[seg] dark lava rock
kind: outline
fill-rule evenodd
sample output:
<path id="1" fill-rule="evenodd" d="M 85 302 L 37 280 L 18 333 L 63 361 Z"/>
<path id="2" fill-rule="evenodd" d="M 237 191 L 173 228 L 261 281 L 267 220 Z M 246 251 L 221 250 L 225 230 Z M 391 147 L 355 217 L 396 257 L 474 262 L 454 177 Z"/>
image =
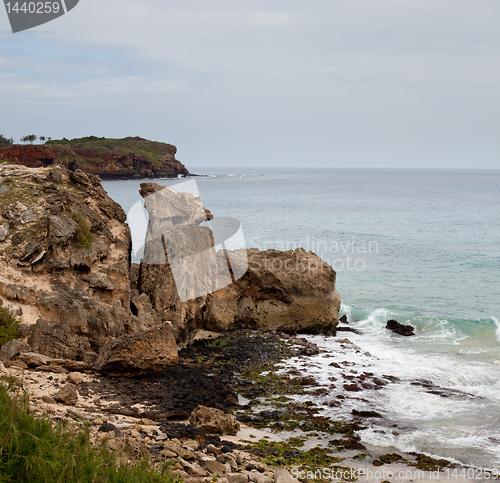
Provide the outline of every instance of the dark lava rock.
<path id="1" fill-rule="evenodd" d="M 353 415 L 360 417 L 369 417 L 382 418 L 383 416 L 375 411 L 359 411 L 355 409 L 353 409 L 352 412 Z"/>
<path id="2" fill-rule="evenodd" d="M 347 315 L 345 313 L 339 320 L 340 324 L 341 323 L 349 324 L 348 323 Z M 338 328 L 337 329 L 338 331 Z"/>
<path id="3" fill-rule="evenodd" d="M 387 322 L 386 328 L 393 331 L 394 332 L 403 336 L 410 336 L 415 335 L 414 331 L 414 327 L 413 327 L 409 325 L 405 325 L 401 324 L 395 320 L 392 319 Z"/>
<path id="4" fill-rule="evenodd" d="M 359 391 L 361 390 L 357 384 L 346 384 L 343 386 L 346 391 L 350 391 L 352 392 Z"/>

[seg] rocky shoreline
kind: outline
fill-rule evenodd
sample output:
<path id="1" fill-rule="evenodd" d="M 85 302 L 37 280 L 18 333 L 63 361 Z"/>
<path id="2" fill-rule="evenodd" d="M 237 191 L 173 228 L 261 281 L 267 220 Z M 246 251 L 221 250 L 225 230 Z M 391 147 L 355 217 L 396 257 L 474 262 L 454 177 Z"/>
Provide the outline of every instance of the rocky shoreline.
<path id="1" fill-rule="evenodd" d="M 215 249 L 215 235 L 204 223 L 214 218 L 195 195 L 152 183 L 140 184 L 149 218 L 146 244 L 160 249 L 145 254 L 140 265 L 131 265 L 131 238 L 124 211 L 104 192 L 98 176 L 56 165 L 46 168 L 30 168 L 2 163 L 0 167 L 0 314 L 21 319 L 17 339 L 7 338 L 0 349 L 0 378 L 30 393 L 33 411 L 57 421 L 69 421 L 83 430 L 88 426 L 93 442 L 105 441 L 112 451 L 122 452 L 125 459 L 147 457 L 153 466 L 171 461 L 173 474 L 184 481 L 234 483 L 293 483 L 295 474 L 301 481 L 389 481 L 360 472 L 376 468 L 424 472 L 413 477 L 425 481 L 438 481 L 457 468 L 448 461 L 364 446 L 359 433 L 365 426 L 398 425 L 367 407 L 370 392 L 398 382 L 392 375 L 372 373 L 348 360 L 348 353 L 361 351 L 345 335 L 358 329 L 339 323 L 340 297 L 335 288 L 336 272 L 311 251 L 240 250 L 217 253 L 202 273 L 188 256 L 181 279 L 176 280 L 171 263 L 176 257 L 168 250 L 164 233 L 174 233 L 171 241 L 206 259 Z M 333 343 L 324 349 L 297 334 L 320 334 Z M 327 416 L 324 409 L 350 407 L 356 403 L 348 418 Z M 177 281 L 202 288 L 196 297 L 183 297 Z M 435 394 L 448 398 L 446 390 L 426 381 L 414 381 Z M 332 375 L 319 374 L 318 358 L 328 360 Z M 225 271 L 231 276 L 227 284 L 212 285 Z M 391 481 L 412 481 L 404 475 Z"/>
<path id="2" fill-rule="evenodd" d="M 420 454 L 388 453 L 382 448 L 368 447 L 362 444 L 358 432 L 381 415 L 362 411 L 354 413 L 351 420 L 336 420 L 323 416 L 317 400 L 326 390 L 307 369 L 314 357 L 341 357 L 346 348 L 357 350 L 347 339 L 335 339 L 340 349 L 335 353 L 327 353 L 300 336 L 269 332 L 265 333 L 245 330 L 219 334 L 206 332 L 189 347 L 180 351 L 178 365 L 166 368 L 161 373 L 130 378 L 111 378 L 90 370 L 83 372 L 70 371 L 62 366 L 31 361 L 27 369 L 14 364 L 7 370 L 0 365 L 3 374 L 12 377 L 30 393 L 34 412 L 48 414 L 55 420 L 69 420 L 82 427 L 89 424 L 93 441 L 105 440 L 111 450 L 125 453 L 126 458 L 139 458 L 146 454 L 153 466 L 171 461 L 173 475 L 193 483 L 207 483 L 215 477 L 224 483 L 241 483 L 245 482 L 264 483 L 292 481 L 295 474 L 302 481 L 389 481 L 370 477 L 369 471 L 395 475 L 390 481 L 411 481 L 410 474 L 417 475 L 420 481 L 445 481 L 456 470 L 456 482 L 473 480 L 459 477 L 460 468 L 445 460 L 436 460 Z M 210 416 L 213 432 L 196 424 L 191 415 L 199 408 L 224 412 Z M 358 391 L 342 390 L 343 396 L 332 401 L 336 406 L 347 398 L 363 401 L 363 387 Z M 391 382 L 389 377 L 381 382 L 368 375 L 362 382 L 382 386 Z M 348 378 L 352 375 L 352 367 L 344 366 L 339 373 Z M 299 372 L 288 362 L 293 358 L 305 367 Z M 328 478 L 336 473 L 343 478 Z"/>

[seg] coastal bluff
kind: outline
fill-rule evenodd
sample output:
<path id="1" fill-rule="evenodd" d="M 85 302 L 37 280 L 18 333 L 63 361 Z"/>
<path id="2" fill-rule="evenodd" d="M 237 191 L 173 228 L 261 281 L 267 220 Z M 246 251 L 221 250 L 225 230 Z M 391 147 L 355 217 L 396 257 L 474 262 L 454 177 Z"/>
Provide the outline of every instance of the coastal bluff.
<path id="1" fill-rule="evenodd" d="M 0 360 L 7 366 L 12 363 L 32 365 L 60 364 L 67 368 L 92 369 L 111 376 L 130 376 L 157 372 L 178 362 L 178 349 L 190 344 L 201 329 L 222 332 L 237 328 L 335 334 L 341 299 L 335 289 L 335 272 L 314 254 L 300 249 L 288 252 L 248 250 L 248 271 L 237 281 L 222 289 L 185 301 L 180 299 L 170 265 L 164 261 L 131 264 L 131 237 L 124 210 L 105 193 L 98 176 L 58 165 L 41 168 L 32 168 L 0 162 L 0 305 L 20 320 L 19 341 L 8 342 L 0 350 Z M 143 197 L 162 189 L 170 189 L 175 210 L 159 222 L 164 226 L 174 225 L 187 235 L 203 221 L 200 213 L 210 218 L 210 212 L 203 207 L 199 197 L 152 183 L 141 183 Z M 213 248 L 213 237 L 209 227 L 202 227 L 209 243 Z"/>
<path id="2" fill-rule="evenodd" d="M 0 159 L 12 163 L 34 168 L 51 166 L 57 163 L 73 171 L 79 169 L 86 173 L 97 175 L 106 180 L 118 179 L 175 178 L 190 174 L 184 165 L 175 158 L 177 148 L 173 145 L 159 142 L 151 141 L 138 137 L 129 137 L 121 139 L 98 138 L 94 136 L 84 138 L 55 140 L 39 145 L 12 145 L 0 148 Z"/>

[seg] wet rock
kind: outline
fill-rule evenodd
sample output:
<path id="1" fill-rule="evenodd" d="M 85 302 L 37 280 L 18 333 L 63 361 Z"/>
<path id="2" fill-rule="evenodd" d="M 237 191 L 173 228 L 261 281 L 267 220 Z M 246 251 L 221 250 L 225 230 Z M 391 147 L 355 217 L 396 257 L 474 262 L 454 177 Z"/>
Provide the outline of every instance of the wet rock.
<path id="1" fill-rule="evenodd" d="M 137 375 L 160 371 L 169 366 L 177 364 L 178 360 L 178 351 L 171 324 L 165 324 L 147 331 L 133 335 L 126 335 L 111 341 L 103 347 L 94 367 L 101 372 L 111 376 L 128 375 Z"/>
<path id="2" fill-rule="evenodd" d="M 340 323 L 348 324 L 348 321 L 347 316 L 345 313 L 339 320 Z"/>
<path id="3" fill-rule="evenodd" d="M 363 417 L 368 418 L 366 417 L 382 418 L 383 416 L 375 411 L 359 411 L 355 409 L 353 409 L 352 412 L 352 414 L 359 417 Z"/>
<path id="4" fill-rule="evenodd" d="M 346 384 L 343 386 L 346 391 L 354 392 L 361 391 L 361 388 L 356 384 Z"/>
<path id="5" fill-rule="evenodd" d="M 189 422 L 194 426 L 199 427 L 204 431 L 208 433 L 231 434 L 236 434 L 240 428 L 240 424 L 234 415 L 226 414 L 222 411 L 218 409 L 205 407 L 200 405 L 190 414 Z"/>
<path id="6" fill-rule="evenodd" d="M 388 329 L 400 335 L 405 336 L 410 336 L 415 335 L 414 332 L 414 327 L 410 325 L 405 325 L 401 324 L 395 320 L 392 319 L 387 322 L 386 327 Z"/>
<path id="7" fill-rule="evenodd" d="M 78 399 L 78 393 L 74 385 L 70 384 L 66 384 L 62 389 L 55 393 L 52 397 L 58 402 L 68 405 L 73 405 L 77 403 Z"/>

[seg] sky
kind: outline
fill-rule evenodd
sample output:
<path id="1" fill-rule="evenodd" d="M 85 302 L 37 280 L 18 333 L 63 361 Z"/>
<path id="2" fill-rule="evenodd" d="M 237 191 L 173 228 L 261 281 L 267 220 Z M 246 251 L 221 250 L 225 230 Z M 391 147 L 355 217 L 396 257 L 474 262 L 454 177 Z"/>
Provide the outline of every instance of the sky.
<path id="1" fill-rule="evenodd" d="M 25 32 L 12 34 L 6 12 L 0 9 L 0 133 L 17 141 L 26 134 L 72 138 L 90 135 L 114 137 L 138 136 L 177 145 L 177 158 L 187 166 L 213 166 L 411 168 L 500 168 L 500 1 L 494 0 L 239 0 L 81 0 L 75 8 L 58 19 Z"/>

